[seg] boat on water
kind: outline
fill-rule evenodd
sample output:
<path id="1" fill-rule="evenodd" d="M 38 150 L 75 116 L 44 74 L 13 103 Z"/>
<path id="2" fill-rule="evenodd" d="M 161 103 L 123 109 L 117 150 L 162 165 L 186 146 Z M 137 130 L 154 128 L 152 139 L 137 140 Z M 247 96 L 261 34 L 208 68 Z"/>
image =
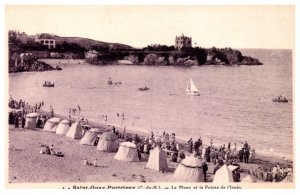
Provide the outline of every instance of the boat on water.
<path id="1" fill-rule="evenodd" d="M 112 85 L 113 83 L 111 77 L 109 77 L 108 81 L 108 85 Z"/>
<path id="2" fill-rule="evenodd" d="M 55 84 L 54 83 L 46 82 L 43 84 L 43 87 L 55 87 Z"/>
<path id="3" fill-rule="evenodd" d="M 286 103 L 289 101 L 285 98 L 287 97 L 284 97 L 280 95 L 280 96 L 277 97 L 273 99 L 273 102 L 279 102 Z"/>
<path id="4" fill-rule="evenodd" d="M 114 85 L 112 84 L 119 85 L 123 83 L 119 81 L 117 82 L 113 82 L 110 76 L 108 80 L 108 85 Z"/>
<path id="5" fill-rule="evenodd" d="M 189 95 L 196 96 L 200 96 L 200 94 L 197 88 L 194 84 L 191 78 L 190 81 L 188 83 L 186 90 L 186 94 Z"/>
<path id="6" fill-rule="evenodd" d="M 138 90 L 142 91 L 146 91 L 151 89 L 150 88 L 149 89 L 146 85 L 145 87 L 138 88 Z"/>

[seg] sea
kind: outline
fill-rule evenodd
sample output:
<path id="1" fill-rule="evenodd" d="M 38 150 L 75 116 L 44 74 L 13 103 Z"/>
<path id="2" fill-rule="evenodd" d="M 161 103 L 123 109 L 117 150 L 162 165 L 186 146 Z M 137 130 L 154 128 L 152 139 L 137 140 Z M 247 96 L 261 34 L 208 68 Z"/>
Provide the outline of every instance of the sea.
<path id="1" fill-rule="evenodd" d="M 112 65 L 100 66 L 92 65 L 76 60 L 45 60 L 51 64 L 61 66 L 63 70 L 57 71 L 13 73 L 8 76 L 9 95 L 14 99 L 22 99 L 32 104 L 44 101 L 45 105 L 43 109 L 48 110 L 53 107 L 55 113 L 67 116 L 70 108 L 78 109 L 78 104 L 81 109 L 80 115 L 90 121 L 125 128 L 130 130 L 156 134 L 169 133 L 175 133 L 177 138 L 188 141 L 189 137 L 197 140 L 200 136 L 206 145 L 210 144 L 211 138 L 216 146 L 236 143 L 238 148 L 246 141 L 255 149 L 257 154 L 288 158 L 293 160 L 293 143 L 294 139 L 293 126 L 293 50 L 253 49 L 240 49 L 243 55 L 248 55 L 259 59 L 265 65 L 257 66 L 220 66 L 213 65 L 189 67 L 131 65 Z M 191 78 L 201 94 L 200 96 L 192 96 L 186 95 L 186 86 Z M 290 101 L 287 103 L 276 103 L 271 100 L 280 95 L 284 96 Z M 45 81 L 55 82 L 55 88 L 47 88 L 42 86 Z M 121 82 L 121 84 L 107 85 L 109 76 L 115 82 Z M 141 91 L 138 88 L 147 86 L 151 90 Z"/>

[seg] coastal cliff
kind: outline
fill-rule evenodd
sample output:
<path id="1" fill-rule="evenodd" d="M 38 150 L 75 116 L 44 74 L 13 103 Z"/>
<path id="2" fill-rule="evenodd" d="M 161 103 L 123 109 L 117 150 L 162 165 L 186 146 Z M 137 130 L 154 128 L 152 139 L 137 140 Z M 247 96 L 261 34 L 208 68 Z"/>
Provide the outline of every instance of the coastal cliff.
<path id="1" fill-rule="evenodd" d="M 57 69 L 48 64 L 44 62 L 38 60 L 34 55 L 30 54 L 27 53 L 27 54 L 22 53 L 21 55 L 16 57 L 15 60 L 10 62 L 9 65 L 9 73 L 18 72 L 22 72 L 41 71 L 48 71 L 55 70 Z"/>
<path id="2" fill-rule="evenodd" d="M 221 49 L 215 48 L 206 49 L 195 47 L 197 48 L 184 48 L 183 50 L 179 51 L 172 50 L 168 51 L 153 50 L 151 51 L 147 50 L 123 51 L 118 51 L 102 52 L 94 50 L 88 51 L 85 56 L 85 60 L 90 64 L 101 65 L 113 64 L 118 65 L 129 65 L 133 64 L 138 65 L 166 66 L 190 66 L 213 65 L 225 65 L 229 66 L 236 65 L 260 65 L 264 64 L 257 59 L 249 56 L 243 56 L 239 50 L 235 50 L 230 48 L 225 48 Z"/>

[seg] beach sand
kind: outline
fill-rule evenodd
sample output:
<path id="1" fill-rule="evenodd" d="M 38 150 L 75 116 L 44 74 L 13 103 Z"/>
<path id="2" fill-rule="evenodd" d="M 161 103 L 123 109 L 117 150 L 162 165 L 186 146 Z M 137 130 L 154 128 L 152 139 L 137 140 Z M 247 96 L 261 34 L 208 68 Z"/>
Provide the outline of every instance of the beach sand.
<path id="1" fill-rule="evenodd" d="M 79 140 L 72 139 L 64 136 L 38 130 L 18 129 L 10 128 L 9 133 L 9 175 L 8 180 L 13 183 L 58 182 L 135 182 L 172 181 L 172 172 L 163 173 L 145 168 L 146 164 L 146 158 L 141 162 L 127 162 L 119 161 L 114 159 L 115 153 L 108 153 L 97 151 L 95 146 L 80 145 Z M 43 155 L 39 153 L 42 144 L 50 145 L 53 144 L 55 151 L 59 151 L 64 153 L 64 157 L 59 157 L 52 155 Z M 84 165 L 82 160 L 86 157 L 91 164 L 95 158 L 97 158 L 98 166 Z M 175 163 L 169 163 L 170 168 L 174 167 Z"/>
<path id="2" fill-rule="evenodd" d="M 9 172 L 8 177 L 8 183 L 44 183 L 61 182 L 65 183 L 76 182 L 174 182 L 172 175 L 179 163 L 170 162 L 170 157 L 167 158 L 169 170 L 163 173 L 158 171 L 145 168 L 147 161 L 148 155 L 142 154 L 142 162 L 126 162 L 113 159 L 116 153 L 108 153 L 97 151 L 95 146 L 80 145 L 79 140 L 72 139 L 65 136 L 43 131 L 40 129 L 30 129 L 14 128 L 10 125 L 9 130 L 8 158 L 9 156 L 8 169 Z M 256 168 L 261 165 L 266 166 L 272 166 L 277 163 L 279 159 L 268 157 L 260 157 L 253 163 L 246 164 L 240 163 L 242 172 L 241 178 L 245 177 L 250 168 Z M 39 154 L 42 144 L 47 145 L 53 144 L 55 152 L 62 152 L 65 157 L 59 157 L 52 155 Z M 97 168 L 91 165 L 84 165 L 83 161 L 86 157 L 91 164 L 96 157 L 98 164 Z M 213 177 L 213 164 L 209 164 L 208 177 L 208 181 L 212 181 Z M 291 162 L 284 162 L 291 165 Z"/>

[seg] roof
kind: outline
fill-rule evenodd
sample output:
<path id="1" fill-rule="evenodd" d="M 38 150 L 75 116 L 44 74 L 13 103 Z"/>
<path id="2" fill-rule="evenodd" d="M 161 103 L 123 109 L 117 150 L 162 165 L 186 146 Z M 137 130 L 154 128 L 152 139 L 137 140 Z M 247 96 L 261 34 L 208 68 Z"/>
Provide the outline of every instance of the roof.
<path id="1" fill-rule="evenodd" d="M 135 144 L 131 142 L 124 142 L 120 144 L 123 148 L 124 147 L 135 149 L 137 148 L 136 144 Z"/>
<path id="2" fill-rule="evenodd" d="M 39 39 L 53 39 L 55 38 L 48 33 L 42 33 L 39 35 Z"/>
<path id="3" fill-rule="evenodd" d="M 185 167 L 196 168 L 200 168 L 202 165 L 202 160 L 200 160 L 200 159 L 193 156 L 186 156 L 186 158 L 182 160 L 181 164 L 185 166 Z"/>
<path id="4" fill-rule="evenodd" d="M 106 132 L 102 134 L 101 133 L 100 139 L 104 139 L 108 141 L 116 140 L 117 138 L 116 134 L 115 134 L 111 132 Z"/>

